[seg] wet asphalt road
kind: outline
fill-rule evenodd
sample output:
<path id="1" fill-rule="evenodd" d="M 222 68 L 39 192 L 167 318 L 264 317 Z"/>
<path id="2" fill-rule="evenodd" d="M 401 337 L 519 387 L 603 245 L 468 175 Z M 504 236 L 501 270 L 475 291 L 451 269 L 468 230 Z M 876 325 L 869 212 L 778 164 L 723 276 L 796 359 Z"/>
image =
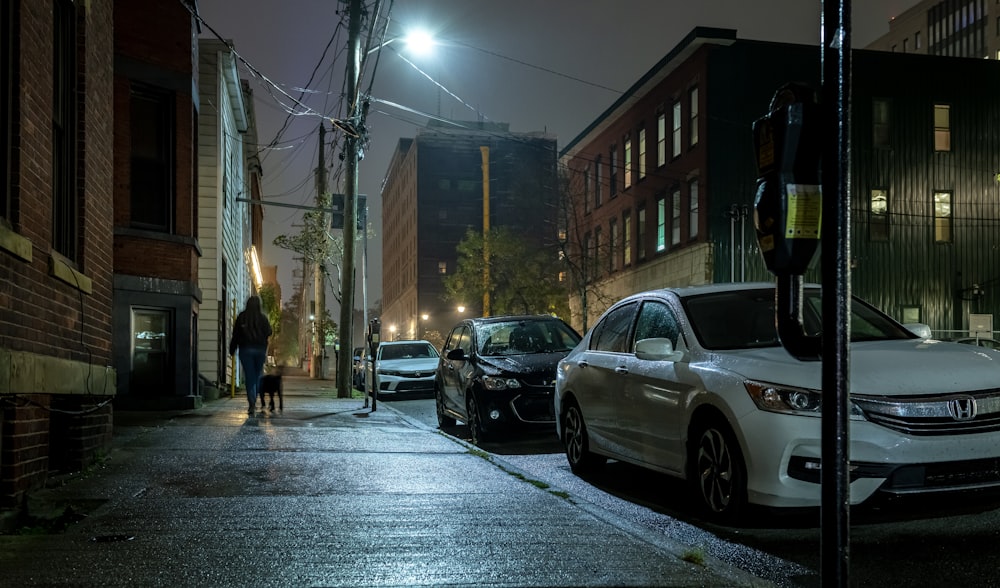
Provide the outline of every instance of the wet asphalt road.
<path id="1" fill-rule="evenodd" d="M 571 474 L 555 435 L 518 436 L 509 442 L 487 444 L 483 447 L 530 476 L 566 490 L 618 516 L 686 544 L 703 547 L 706 552 L 781 586 L 821 586 L 821 535 L 818 509 L 784 512 L 757 510 L 741 527 L 723 527 L 698 519 L 686 498 L 684 486 L 672 478 L 611 461 L 601 473 L 585 480 Z M 901 501 L 856 507 L 851 513 L 850 581 L 852 586 L 962 587 L 1000 587 L 1000 497 L 965 495 L 917 501 Z M 388 405 L 432 427 L 437 425 L 433 399 L 387 401 Z M 456 436 L 469 438 L 461 425 L 452 431 Z"/>

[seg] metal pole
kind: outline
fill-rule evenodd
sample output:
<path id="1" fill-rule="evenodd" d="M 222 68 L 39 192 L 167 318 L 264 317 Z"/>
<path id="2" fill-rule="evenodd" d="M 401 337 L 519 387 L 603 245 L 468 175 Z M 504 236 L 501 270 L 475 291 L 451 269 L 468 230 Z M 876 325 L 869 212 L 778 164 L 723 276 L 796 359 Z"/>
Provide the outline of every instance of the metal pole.
<path id="1" fill-rule="evenodd" d="M 355 239 L 358 214 L 357 209 L 360 137 L 363 131 L 363 121 L 359 102 L 360 36 L 362 13 L 360 0 L 349 0 L 349 43 L 347 80 L 347 97 L 349 105 L 348 119 L 350 131 L 345 138 L 345 185 L 343 238 L 344 242 L 344 253 L 341 298 L 339 343 L 340 349 L 346 351 L 338 355 L 337 370 L 337 389 L 339 398 L 350 398 L 352 394 L 351 369 L 351 356 L 353 333 L 353 315 L 355 280 Z"/>
<path id="2" fill-rule="evenodd" d="M 484 259 L 483 278 L 484 282 L 483 299 L 483 317 L 489 317 L 491 312 L 490 303 L 490 244 L 489 240 L 490 224 L 490 167 L 489 163 L 490 151 L 489 146 L 480 146 L 482 165 L 483 199 L 483 253 Z"/>
<path id="3" fill-rule="evenodd" d="M 822 23 L 822 83 L 821 100 L 824 119 L 822 177 L 823 211 L 822 230 L 822 305 L 825 326 L 822 337 L 822 387 L 824 399 L 821 421 L 822 434 L 821 503 L 821 570 L 823 586 L 847 587 L 849 583 L 849 439 L 848 416 L 850 327 L 849 323 L 850 283 L 849 253 L 850 107 L 851 57 L 850 50 L 851 0 L 823 0 Z"/>
<path id="4" fill-rule="evenodd" d="M 315 326 L 313 334 L 313 353 L 309 376 L 313 379 L 325 379 L 324 359 L 325 351 L 325 326 L 324 322 L 326 306 L 324 274 L 325 270 L 322 258 L 315 261 L 314 268 L 314 274 Z M 317 185 L 317 204 L 321 205 L 327 189 L 325 175 L 325 126 L 320 122 L 319 131 L 318 162 L 316 181 Z M 325 257 L 327 238 L 324 230 L 322 251 Z M 323 225 L 327 224 L 324 217 Z"/>

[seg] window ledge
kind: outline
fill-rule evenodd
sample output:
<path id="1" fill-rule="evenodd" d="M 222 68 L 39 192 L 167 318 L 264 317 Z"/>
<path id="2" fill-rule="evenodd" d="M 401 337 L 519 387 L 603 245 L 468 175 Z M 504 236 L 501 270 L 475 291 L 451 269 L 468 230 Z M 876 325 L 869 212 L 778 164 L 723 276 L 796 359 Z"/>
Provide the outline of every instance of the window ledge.
<path id="1" fill-rule="evenodd" d="M 0 224 L 0 249 L 10 253 L 23 261 L 32 262 L 32 245 L 30 240 L 14 231 Z"/>
<path id="2" fill-rule="evenodd" d="M 54 277 L 79 290 L 87 294 L 93 294 L 93 289 L 92 280 L 87 276 L 71 267 L 62 257 L 54 253 L 50 253 L 49 260 L 49 274 Z"/>

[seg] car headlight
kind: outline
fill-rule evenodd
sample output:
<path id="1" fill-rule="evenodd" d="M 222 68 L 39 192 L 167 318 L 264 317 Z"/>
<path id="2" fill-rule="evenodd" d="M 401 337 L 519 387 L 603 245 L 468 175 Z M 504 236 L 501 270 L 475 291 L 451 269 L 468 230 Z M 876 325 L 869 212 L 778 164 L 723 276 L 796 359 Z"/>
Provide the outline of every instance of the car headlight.
<path id="1" fill-rule="evenodd" d="M 817 391 L 805 389 L 786 387 L 747 380 L 744 384 L 753 401 L 759 409 L 771 412 L 809 416 L 821 416 L 822 394 Z M 852 402 L 849 402 L 849 417 L 853 420 L 864 420 L 864 415 L 860 408 Z"/>
<path id="2" fill-rule="evenodd" d="M 482 379 L 484 387 L 488 390 L 494 391 L 499 390 L 520 388 L 521 385 L 518 379 L 492 376 L 484 376 Z"/>

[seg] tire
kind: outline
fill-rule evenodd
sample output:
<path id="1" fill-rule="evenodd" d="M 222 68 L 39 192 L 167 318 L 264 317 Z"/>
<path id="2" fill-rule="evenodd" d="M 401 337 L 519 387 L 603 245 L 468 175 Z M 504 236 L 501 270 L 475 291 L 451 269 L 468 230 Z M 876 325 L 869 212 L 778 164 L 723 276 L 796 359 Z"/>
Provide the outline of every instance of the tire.
<path id="1" fill-rule="evenodd" d="M 467 414 L 467 423 L 472 444 L 479 446 L 485 441 L 488 440 L 489 434 L 483 425 L 477 400 L 474 392 L 470 390 L 466 394 Z"/>
<path id="2" fill-rule="evenodd" d="M 435 389 L 436 410 L 437 414 L 438 427 L 443 430 L 452 428 L 456 426 L 456 420 L 445 412 L 443 397 L 443 393 L 441 390 L 440 385 L 436 384 Z"/>
<path id="3" fill-rule="evenodd" d="M 601 467 L 606 461 L 605 457 L 592 453 L 589 448 L 589 440 L 586 426 L 582 412 L 576 402 L 571 402 L 566 408 L 563 418 L 563 442 L 570 467 L 575 474 L 579 475 L 591 472 Z"/>
<path id="4" fill-rule="evenodd" d="M 746 476 L 745 462 L 734 434 L 729 426 L 717 418 L 702 423 L 693 428 L 689 450 L 689 479 L 694 496 L 700 508 L 711 518 L 730 521 L 738 518 L 745 510 L 747 499 Z"/>

